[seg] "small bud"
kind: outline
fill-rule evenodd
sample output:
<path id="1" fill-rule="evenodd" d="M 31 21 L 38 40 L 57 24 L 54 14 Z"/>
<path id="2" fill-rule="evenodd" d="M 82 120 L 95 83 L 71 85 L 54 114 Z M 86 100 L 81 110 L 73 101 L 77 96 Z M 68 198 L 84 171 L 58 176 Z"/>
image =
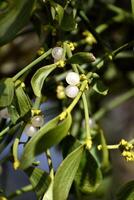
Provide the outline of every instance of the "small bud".
<path id="1" fill-rule="evenodd" d="M 64 99 L 65 97 L 65 91 L 64 86 L 60 85 L 58 85 L 56 91 L 58 100 L 59 99 Z"/>

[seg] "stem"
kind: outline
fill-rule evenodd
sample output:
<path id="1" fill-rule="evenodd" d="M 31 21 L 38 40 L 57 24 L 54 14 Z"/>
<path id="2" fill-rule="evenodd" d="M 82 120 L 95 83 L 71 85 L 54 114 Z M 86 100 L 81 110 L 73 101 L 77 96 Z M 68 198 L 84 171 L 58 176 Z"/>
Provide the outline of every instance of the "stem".
<path id="1" fill-rule="evenodd" d="M 88 27 L 91 32 L 94 36 L 95 38 L 102 47 L 104 51 L 109 52 L 110 52 L 109 48 L 107 46 L 100 36 L 96 31 L 94 27 L 92 25 L 90 21 L 83 11 L 79 11 L 79 15 L 81 19 L 82 17 L 82 19 Z"/>
<path id="2" fill-rule="evenodd" d="M 32 109 L 36 109 L 34 110 L 39 109 L 42 97 L 41 95 L 40 97 L 36 97 L 34 104 Z"/>
<path id="3" fill-rule="evenodd" d="M 68 58 L 72 57 L 72 52 L 68 44 L 66 44 L 66 49 Z M 72 66 L 73 70 L 77 73 L 79 73 L 77 67 L 77 65 L 76 64 L 72 64 Z"/>
<path id="4" fill-rule="evenodd" d="M 95 113 L 93 117 L 96 121 L 100 119 L 109 111 L 123 103 L 129 99 L 134 96 L 134 89 L 131 89 L 131 90 L 127 92 L 124 94 L 123 94 L 118 97 L 117 97 L 113 100 L 112 100 L 103 107 L 98 111 Z"/>
<path id="5" fill-rule="evenodd" d="M 67 113 L 68 111 L 70 113 L 73 109 L 79 100 L 81 96 L 82 95 L 84 90 L 85 90 L 86 87 L 88 82 L 87 81 L 86 79 L 85 82 L 84 80 L 81 86 L 80 90 L 78 94 L 71 104 L 69 106 L 67 109 Z"/>
<path id="6" fill-rule="evenodd" d="M 25 126 L 25 124 L 22 124 L 24 125 L 20 127 L 20 131 L 14 141 L 13 146 L 13 160 L 14 158 L 13 166 L 15 170 L 18 169 L 18 168 L 20 164 L 20 162 L 18 158 L 18 150 L 21 134 L 22 136 L 22 132 Z"/>
<path id="7" fill-rule="evenodd" d="M 89 122 L 89 118 L 88 105 L 85 93 L 85 91 L 82 95 L 83 104 L 84 106 L 85 118 L 85 122 L 86 134 L 86 138 L 91 140 L 90 127 Z"/>
<path id="8" fill-rule="evenodd" d="M 134 45 L 134 40 L 130 41 L 130 42 L 123 45 L 112 52 L 112 54 L 114 57 L 119 53 L 124 50 L 125 50 Z"/>
<path id="9" fill-rule="evenodd" d="M 107 145 L 107 149 L 111 150 L 118 149 L 119 148 L 119 144 L 115 144 L 117 145 Z M 98 145 L 98 150 L 102 150 L 102 145 Z"/>
<path id="10" fill-rule="evenodd" d="M 29 192 L 33 190 L 33 186 L 32 185 L 28 185 L 23 187 L 22 188 L 17 190 L 13 193 L 8 196 L 7 199 L 13 199 L 18 196 L 24 193 Z"/>
<path id="11" fill-rule="evenodd" d="M 13 81 L 15 81 L 21 76 L 28 70 L 29 70 L 34 66 L 45 58 L 49 55 L 51 54 L 52 49 L 49 49 L 49 50 L 39 57 L 24 68 L 20 71 L 13 77 Z"/>
<path id="12" fill-rule="evenodd" d="M 10 125 L 8 126 L 3 130 L 0 132 L 0 137 L 1 137 L 9 131 L 10 127 Z"/>
<path id="13" fill-rule="evenodd" d="M 96 28 L 96 32 L 100 34 L 101 33 L 103 32 L 111 26 L 109 25 L 113 25 L 112 24 L 121 22 L 126 19 L 124 15 L 119 14 L 115 16 L 110 19 L 110 20 L 103 24 L 101 24 L 97 27 Z"/>

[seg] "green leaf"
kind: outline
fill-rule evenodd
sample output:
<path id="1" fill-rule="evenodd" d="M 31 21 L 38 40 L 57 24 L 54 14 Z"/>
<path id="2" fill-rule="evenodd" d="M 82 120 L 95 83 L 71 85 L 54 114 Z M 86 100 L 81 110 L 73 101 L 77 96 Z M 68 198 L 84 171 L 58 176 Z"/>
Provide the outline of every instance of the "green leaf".
<path id="1" fill-rule="evenodd" d="M 28 96 L 25 92 L 24 89 L 21 84 L 15 89 L 15 91 L 17 99 L 18 107 L 20 116 L 22 117 L 26 114 L 31 110 L 31 102 Z"/>
<path id="2" fill-rule="evenodd" d="M 76 23 L 75 19 L 73 15 L 73 12 L 69 13 L 68 14 L 65 10 L 64 13 L 63 17 L 61 21 L 61 24 L 60 25 L 62 30 L 67 31 L 72 31 L 76 29 Z"/>
<path id="3" fill-rule="evenodd" d="M 102 95 L 107 95 L 108 91 L 107 87 L 105 86 L 101 80 L 96 80 L 94 86 L 93 84 L 93 89 L 98 93 Z"/>
<path id="4" fill-rule="evenodd" d="M 34 0 L 13 0 L 8 2 L 8 8 L 6 12 L 4 12 L 0 13 L 0 45 L 4 45 L 5 44 L 11 40 L 15 38 L 16 34 L 26 25 L 29 20 L 31 13 L 32 7 L 33 9 Z"/>
<path id="5" fill-rule="evenodd" d="M 79 64 L 90 63 L 95 61 L 95 58 L 92 53 L 84 52 L 80 52 L 75 54 L 73 56 L 67 60 L 67 63 L 75 64 Z"/>
<path id="6" fill-rule="evenodd" d="M 103 170 L 108 170 L 110 167 L 109 156 L 109 152 L 107 146 L 106 139 L 105 139 L 103 131 L 101 129 L 100 134 L 100 142 L 102 146 L 102 151 L 101 149 L 102 153 L 102 159 L 101 166 Z"/>
<path id="7" fill-rule="evenodd" d="M 20 117 L 24 117 L 31 109 L 31 102 L 28 96 L 25 92 L 23 87 L 22 86 L 20 81 L 17 81 L 17 85 L 15 89 L 15 94 L 13 100 L 11 104 L 8 108 L 8 110 L 12 123 L 15 124 Z"/>
<path id="8" fill-rule="evenodd" d="M 57 13 L 57 19 L 59 23 L 60 25 L 63 18 L 64 14 L 64 10 L 63 7 L 58 4 L 56 4 L 55 7 L 55 9 Z"/>
<path id="9" fill-rule="evenodd" d="M 42 200 L 53 200 L 53 186 L 54 180 L 52 179 L 50 184 L 47 190 L 44 195 Z"/>
<path id="10" fill-rule="evenodd" d="M 14 94 L 14 84 L 11 78 L 6 78 L 8 79 L 2 80 L 0 82 L 0 107 L 5 107 L 10 105 L 12 101 Z"/>
<path id="11" fill-rule="evenodd" d="M 92 155 L 88 150 L 86 150 L 83 155 L 82 158 L 79 168 L 76 175 L 75 180 L 76 184 L 81 192 L 87 194 L 93 193 L 97 190 L 101 183 L 102 179 L 102 174 L 100 169 L 95 159 Z"/>
<path id="12" fill-rule="evenodd" d="M 48 75 L 56 68 L 56 64 L 50 64 L 52 65 L 48 65 L 37 70 L 37 71 L 32 78 L 31 83 L 33 90 L 36 96 L 40 97 L 41 95 L 41 90 L 44 82 Z"/>
<path id="13" fill-rule="evenodd" d="M 69 192 L 70 189 L 74 179 L 75 175 L 77 171 L 83 154 L 84 148 L 84 146 L 82 145 L 79 147 L 67 156 L 63 161 L 59 167 L 56 173 L 54 181 L 53 196 L 53 200 L 66 200 L 68 196 Z"/>
<path id="14" fill-rule="evenodd" d="M 37 197 L 38 200 L 41 200 L 43 196 L 43 195 L 47 190 L 51 182 L 51 179 L 49 175 L 44 171 L 38 168 L 31 167 L 29 168 L 25 171 L 29 178 L 34 190 L 35 190 Z"/>
<path id="15" fill-rule="evenodd" d="M 134 181 L 129 181 L 131 182 L 126 183 L 119 191 L 117 194 L 117 198 L 115 199 L 120 200 L 133 200 L 134 198 Z"/>
<path id="16" fill-rule="evenodd" d="M 11 120 L 14 125 L 20 117 L 18 110 L 18 107 L 16 95 L 15 94 L 12 102 L 11 105 L 8 106 L 8 112 Z"/>
<path id="17" fill-rule="evenodd" d="M 72 119 L 70 114 L 68 114 L 66 118 L 64 120 L 60 122 L 59 120 L 59 116 L 58 116 L 46 124 L 38 131 L 36 135 L 34 135 L 30 141 L 26 144 L 21 160 L 20 168 L 24 169 L 30 166 L 30 164 L 34 161 L 35 157 L 36 156 L 42 153 L 52 146 L 57 144 L 67 135 L 72 122 Z"/>

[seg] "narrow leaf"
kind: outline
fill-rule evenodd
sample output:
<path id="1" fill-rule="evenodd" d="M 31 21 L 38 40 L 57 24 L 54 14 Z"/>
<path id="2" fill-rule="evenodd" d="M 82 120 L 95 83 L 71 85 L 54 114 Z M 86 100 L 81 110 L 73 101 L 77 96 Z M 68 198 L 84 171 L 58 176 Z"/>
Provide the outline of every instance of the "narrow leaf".
<path id="1" fill-rule="evenodd" d="M 25 171 L 28 176 L 30 181 L 32 185 L 34 190 L 35 190 L 37 197 L 38 200 L 41 200 L 43 196 L 43 195 L 47 190 L 51 182 L 51 179 L 49 175 L 44 171 L 38 168 L 35 168 L 31 167 L 29 168 Z"/>
<path id="2" fill-rule="evenodd" d="M 20 81 L 17 81 L 17 85 L 18 84 L 16 88 L 15 89 L 15 94 L 11 104 L 8 108 L 8 113 L 9 111 L 10 118 L 13 124 L 15 124 L 18 120 L 20 117 L 24 117 L 31 109 L 31 102 L 28 96 L 25 92 L 23 87 L 22 86 Z"/>
<path id="3" fill-rule="evenodd" d="M 68 116 L 61 122 L 59 122 L 59 116 L 55 118 L 42 127 L 37 133 L 37 134 L 33 136 L 31 140 L 29 141 L 25 147 L 21 160 L 21 163 L 20 168 L 22 168 L 24 169 L 31 165 L 32 162 L 34 161 L 35 157 L 36 156 L 42 153 L 52 146 L 58 144 L 68 133 L 68 131 L 71 125 L 72 119 L 70 114 L 68 114 Z"/>
<path id="4" fill-rule="evenodd" d="M 95 61 L 95 58 L 93 54 L 92 53 L 84 52 L 80 52 L 75 54 L 73 56 L 67 60 L 67 63 L 75 64 L 79 64 L 90 63 Z"/>
<path id="5" fill-rule="evenodd" d="M 129 181 L 131 182 L 126 183 L 119 191 L 117 195 L 117 196 L 116 200 L 133 200 L 134 198 L 134 181 Z"/>
<path id="6" fill-rule="evenodd" d="M 8 112 L 11 120 L 14 125 L 20 117 L 18 109 L 18 105 L 16 95 L 14 95 L 14 97 L 12 101 L 11 105 L 8 106 Z"/>
<path id="7" fill-rule="evenodd" d="M 106 139 L 105 139 L 103 131 L 101 129 L 100 134 L 100 140 L 102 147 L 102 161 L 101 166 L 103 170 L 108 170 L 110 166 L 109 157 L 109 152 L 107 146 Z"/>
<path id="8" fill-rule="evenodd" d="M 14 94 L 14 84 L 11 78 L 6 78 L 8 79 L 2 80 L 0 82 L 0 107 L 5 107 L 10 105 L 12 101 Z"/>
<path id="9" fill-rule="evenodd" d="M 44 195 L 42 200 L 53 200 L 53 181 L 54 183 L 53 179 L 52 179 L 50 184 L 47 190 Z"/>
<path id="10" fill-rule="evenodd" d="M 82 156 L 84 150 L 84 146 L 82 145 L 79 147 L 67 156 L 63 161 L 59 167 L 56 173 L 54 181 L 53 198 L 53 200 L 66 200 L 67 198 L 72 184 L 76 173 L 78 169 Z"/>
<path id="11" fill-rule="evenodd" d="M 31 102 L 29 98 L 26 94 L 21 84 L 16 88 L 16 89 L 15 91 L 17 99 L 18 107 L 20 116 L 22 117 L 26 114 L 31 110 Z"/>
<path id="12" fill-rule="evenodd" d="M 59 23 L 60 24 L 63 18 L 64 12 L 64 8 L 58 4 L 56 4 L 55 9 L 57 13 L 57 20 Z"/>
<path id="13" fill-rule="evenodd" d="M 41 90 L 44 82 L 48 75 L 56 68 L 56 64 L 51 64 L 53 65 L 48 65 L 44 67 L 43 67 L 38 70 L 37 71 L 32 78 L 31 83 L 33 90 L 36 96 L 40 97 L 41 95 Z"/>

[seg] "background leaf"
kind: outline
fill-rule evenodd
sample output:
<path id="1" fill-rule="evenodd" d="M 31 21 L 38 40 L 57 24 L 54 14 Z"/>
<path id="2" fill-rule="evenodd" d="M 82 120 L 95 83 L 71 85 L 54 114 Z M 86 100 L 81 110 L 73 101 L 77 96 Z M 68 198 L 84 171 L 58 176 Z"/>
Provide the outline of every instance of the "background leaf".
<path id="1" fill-rule="evenodd" d="M 74 178 L 77 171 L 83 154 L 84 146 L 82 145 L 68 155 L 63 161 L 59 167 L 56 173 L 54 181 L 53 198 L 55 200 L 66 200 Z"/>
<path id="2" fill-rule="evenodd" d="M 0 13 L 0 45 L 4 45 L 5 44 L 11 40 L 15 38 L 16 34 L 26 25 L 29 20 L 31 13 L 32 7 L 33 9 L 34 0 L 12 0 L 14 1 L 9 1 L 9 8 L 8 8 L 6 13 Z"/>
<path id="3" fill-rule="evenodd" d="M 134 0 L 131 0 L 132 13 L 134 16 Z"/>
<path id="4" fill-rule="evenodd" d="M 95 58 L 92 53 L 84 52 L 80 52 L 75 54 L 73 56 L 67 60 L 67 63 L 75 64 L 79 64 L 90 63 L 95 61 Z"/>
<path id="5" fill-rule="evenodd" d="M 38 200 L 41 200 L 43 196 L 43 195 L 47 190 L 51 181 L 51 179 L 48 174 L 44 171 L 38 168 L 35 168 L 31 167 L 29 168 L 25 171 L 28 176 L 30 181 L 32 185 L 34 190 L 35 190 L 37 197 Z"/>
<path id="6" fill-rule="evenodd" d="M 131 182 L 126 183 L 119 191 L 117 195 L 117 198 L 115 199 L 120 200 L 133 200 L 134 198 L 134 181 L 129 181 Z"/>
<path id="7" fill-rule="evenodd" d="M 107 87 L 105 86 L 101 80 L 96 80 L 93 86 L 93 89 L 98 93 L 102 95 L 107 95 L 108 91 Z"/>
<path id="8" fill-rule="evenodd" d="M 8 79 L 2 80 L 0 82 L 0 107 L 5 107 L 10 105 L 12 101 L 14 94 L 14 84 L 11 78 L 6 78 Z"/>
<path id="9" fill-rule="evenodd" d="M 44 82 L 48 75 L 56 68 L 56 64 L 51 64 L 53 65 L 48 65 L 44 67 L 43 67 L 38 70 L 37 71 L 32 78 L 31 83 L 33 90 L 36 96 L 40 97 L 41 95 L 41 90 Z"/>
<path id="10" fill-rule="evenodd" d="M 69 13 L 68 14 L 65 10 L 64 13 L 63 17 L 61 21 L 61 24 L 60 25 L 62 30 L 67 31 L 72 31 L 76 28 L 76 24 L 75 19 L 73 15 L 73 12 Z"/>
<path id="11" fill-rule="evenodd" d="M 59 116 L 55 118 L 49 122 L 40 129 L 35 136 L 34 135 L 30 141 L 29 141 L 25 147 L 21 160 L 21 163 L 20 168 L 26 169 L 24 168 L 26 168 L 32 163 L 35 158 L 35 156 L 40 154 L 44 152 L 49 148 L 52 146 L 57 144 L 67 135 L 72 122 L 72 119 L 70 114 L 68 114 L 68 116 L 61 122 L 59 122 Z"/>
<path id="12" fill-rule="evenodd" d="M 87 194 L 94 193 L 98 188 L 102 180 L 102 174 L 100 169 L 95 159 L 92 155 L 87 149 L 83 154 L 81 162 L 77 173 L 75 179 L 76 184 L 81 192 Z"/>

